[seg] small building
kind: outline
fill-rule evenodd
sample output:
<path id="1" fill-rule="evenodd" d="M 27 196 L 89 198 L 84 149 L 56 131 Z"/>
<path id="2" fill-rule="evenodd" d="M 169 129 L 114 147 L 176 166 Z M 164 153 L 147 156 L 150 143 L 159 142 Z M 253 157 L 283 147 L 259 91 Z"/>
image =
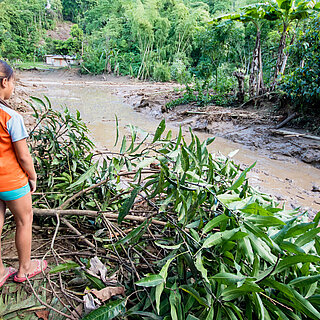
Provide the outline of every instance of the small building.
<path id="1" fill-rule="evenodd" d="M 75 56 L 71 56 L 55 55 L 47 55 L 45 56 L 46 60 L 46 64 L 51 65 L 57 67 L 64 67 L 72 65 L 78 65 L 79 63 Z"/>

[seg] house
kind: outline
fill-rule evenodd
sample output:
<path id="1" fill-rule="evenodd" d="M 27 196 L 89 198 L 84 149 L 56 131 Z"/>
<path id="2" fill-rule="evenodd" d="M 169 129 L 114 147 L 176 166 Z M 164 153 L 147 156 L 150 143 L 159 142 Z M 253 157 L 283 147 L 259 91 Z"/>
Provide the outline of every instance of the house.
<path id="1" fill-rule="evenodd" d="M 75 56 L 71 56 L 55 55 L 47 55 L 45 56 L 46 60 L 46 64 L 55 66 L 56 67 L 64 67 L 72 65 L 78 65 L 79 63 Z"/>

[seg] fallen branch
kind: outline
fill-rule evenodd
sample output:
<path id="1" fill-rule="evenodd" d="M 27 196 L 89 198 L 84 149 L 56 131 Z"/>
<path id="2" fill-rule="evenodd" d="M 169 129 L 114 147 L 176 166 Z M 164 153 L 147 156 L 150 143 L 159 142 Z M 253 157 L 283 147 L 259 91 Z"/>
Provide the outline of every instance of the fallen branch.
<path id="1" fill-rule="evenodd" d="M 109 179 L 106 179 L 102 181 L 89 187 L 85 189 L 80 191 L 74 195 L 70 198 L 68 199 L 58 207 L 58 211 L 60 209 L 64 209 L 75 199 L 88 192 L 93 189 L 102 185 L 106 183 Z"/>
<path id="2" fill-rule="evenodd" d="M 84 194 L 104 184 L 109 181 L 109 178 L 107 178 L 85 189 L 80 191 L 67 200 L 58 207 L 58 210 L 63 209 L 64 209 L 74 200 Z M 119 178 L 121 176 L 135 175 L 138 171 L 132 171 L 130 172 L 123 172 L 118 174 Z M 153 173 L 156 171 L 154 170 L 151 169 L 147 170 L 142 170 L 141 172 L 142 174 L 147 173 Z"/>
<path id="3" fill-rule="evenodd" d="M 91 247 L 95 249 L 96 247 L 96 246 L 84 237 L 75 227 L 71 225 L 72 224 L 65 219 L 66 218 L 61 218 L 61 221 L 70 228 L 73 232 L 79 236 L 79 239 L 81 239 Z"/>
<path id="4" fill-rule="evenodd" d="M 295 111 L 294 113 L 290 115 L 283 121 L 275 127 L 275 129 L 279 129 L 281 128 L 290 121 L 297 116 L 297 114 Z"/>
<path id="5" fill-rule="evenodd" d="M 275 134 L 282 135 L 285 137 L 300 137 L 314 140 L 319 141 L 320 141 L 320 137 L 313 135 L 306 134 L 302 133 L 294 132 L 295 131 L 282 130 L 270 129 L 271 132 Z"/>
<path id="6" fill-rule="evenodd" d="M 34 295 L 40 304 L 44 305 L 45 306 L 51 310 L 61 315 L 67 319 L 71 319 L 73 320 L 78 318 L 76 318 L 68 315 L 56 309 L 49 305 L 45 302 L 41 300 L 41 299 L 37 294 L 34 289 L 27 275 L 26 274 L 26 279 Z"/>
<path id="7" fill-rule="evenodd" d="M 253 97 L 247 101 L 242 104 L 238 107 L 235 109 L 241 109 L 248 105 L 252 102 L 256 102 L 254 101 L 257 100 L 266 96 L 273 95 L 271 94 L 276 94 L 276 92 L 267 92 L 263 94 L 258 96 Z"/>
<path id="8" fill-rule="evenodd" d="M 107 218 L 111 220 L 118 220 L 118 214 L 114 213 L 100 211 L 84 210 L 69 210 L 47 209 L 41 209 L 35 208 L 34 207 L 33 212 L 35 216 L 56 216 L 57 213 L 61 216 L 85 216 L 94 218 L 98 217 L 102 215 Z M 128 215 L 123 219 L 126 220 L 139 222 L 143 222 L 148 218 L 139 216 Z M 152 218 L 151 223 L 156 225 L 165 226 L 167 225 L 167 222 L 154 219 L 153 220 Z M 10 212 L 7 208 L 6 213 L 7 214 L 11 213 Z"/>

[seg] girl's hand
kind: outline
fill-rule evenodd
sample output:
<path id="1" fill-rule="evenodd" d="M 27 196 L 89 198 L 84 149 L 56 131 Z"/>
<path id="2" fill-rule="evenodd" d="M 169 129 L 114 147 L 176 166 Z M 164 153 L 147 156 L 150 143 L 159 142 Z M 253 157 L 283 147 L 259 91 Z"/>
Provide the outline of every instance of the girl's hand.
<path id="1" fill-rule="evenodd" d="M 29 179 L 29 183 L 31 194 L 33 194 L 36 190 L 36 184 L 37 180 L 35 179 Z"/>

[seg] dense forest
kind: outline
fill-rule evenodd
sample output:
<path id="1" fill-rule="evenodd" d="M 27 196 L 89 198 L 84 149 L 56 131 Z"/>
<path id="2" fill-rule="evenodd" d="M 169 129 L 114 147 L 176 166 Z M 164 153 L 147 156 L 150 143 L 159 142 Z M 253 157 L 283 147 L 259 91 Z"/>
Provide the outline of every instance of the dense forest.
<path id="1" fill-rule="evenodd" d="M 317 1 L 275 1 L 265 2 L 249 0 L 236 1 L 208 0 L 199 1 L 181 0 L 122 0 L 118 1 L 104 0 L 34 0 L 30 1 L 16 0 L 9 1 L 5 0 L 0 2 L 0 56 L 9 60 L 36 61 L 43 61 L 45 54 L 77 55 L 81 60 L 81 72 L 94 74 L 111 73 L 161 81 L 174 80 L 184 84 L 197 83 L 200 90 L 211 89 L 218 93 L 228 93 L 238 91 L 238 102 L 276 89 L 294 102 L 295 108 L 302 114 L 309 115 L 316 110 L 320 98 L 319 79 L 319 19 L 318 12 L 320 5 Z M 65 20 L 73 23 L 68 40 L 55 39 L 49 36 L 47 31 L 58 26 Z M 203 103 L 211 102 L 210 96 L 203 94 Z"/>

